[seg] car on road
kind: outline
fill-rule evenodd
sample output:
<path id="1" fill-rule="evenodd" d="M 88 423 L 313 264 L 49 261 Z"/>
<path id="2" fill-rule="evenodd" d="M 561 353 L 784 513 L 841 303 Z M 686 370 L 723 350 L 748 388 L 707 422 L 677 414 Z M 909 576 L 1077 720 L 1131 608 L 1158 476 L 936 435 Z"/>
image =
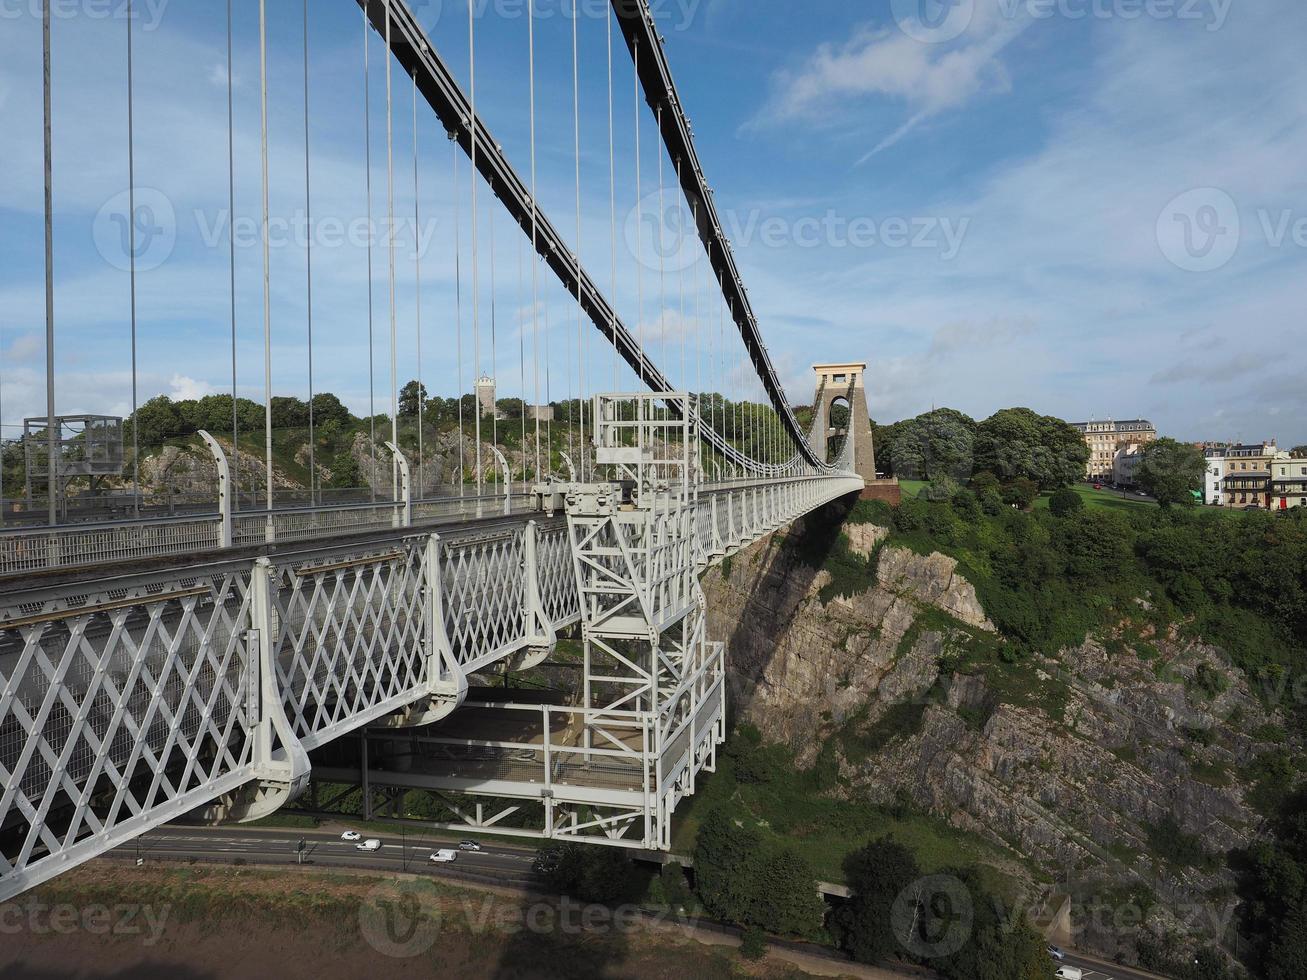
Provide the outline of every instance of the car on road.
<path id="1" fill-rule="evenodd" d="M 1047 946 L 1047 953 L 1055 960 L 1060 962 L 1064 960 L 1066 955 L 1059 947 L 1051 944 Z"/>
<path id="2" fill-rule="evenodd" d="M 1059 980 L 1082 980 L 1083 976 L 1082 970 L 1076 967 L 1070 966 L 1061 966 L 1054 972 L 1053 976 Z"/>
<path id="3" fill-rule="evenodd" d="M 478 842 L 471 840 L 461 840 L 458 845 L 458 849 L 464 851 L 478 852 L 482 850 L 481 846 Z"/>
<path id="4" fill-rule="evenodd" d="M 381 839 L 370 838 L 355 845 L 357 850 L 368 852 L 374 852 L 380 849 L 382 845 Z"/>
<path id="5" fill-rule="evenodd" d="M 457 851 L 452 849 L 440 849 L 430 854 L 429 861 L 433 863 L 447 863 L 455 861 L 457 857 Z"/>
<path id="6" fill-rule="evenodd" d="M 360 832 L 353 830 L 347 830 L 341 834 L 340 839 L 343 842 L 357 842 L 361 840 L 362 836 Z"/>

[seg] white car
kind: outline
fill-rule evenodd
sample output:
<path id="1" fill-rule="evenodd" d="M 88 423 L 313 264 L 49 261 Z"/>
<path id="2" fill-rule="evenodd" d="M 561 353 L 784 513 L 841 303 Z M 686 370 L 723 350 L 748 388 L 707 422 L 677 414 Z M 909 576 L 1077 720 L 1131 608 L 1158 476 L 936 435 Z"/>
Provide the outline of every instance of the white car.
<path id="1" fill-rule="evenodd" d="M 381 840 L 373 838 L 368 839 L 356 844 L 356 849 L 367 852 L 374 852 L 380 849 L 382 844 Z"/>
<path id="2" fill-rule="evenodd" d="M 361 840 L 362 836 L 360 832 L 353 830 L 347 830 L 341 834 L 340 839 L 343 842 L 357 842 Z"/>
<path id="3" fill-rule="evenodd" d="M 430 854 L 429 861 L 433 863 L 447 863 L 455 861 L 457 857 L 457 851 L 452 849 L 441 849 Z"/>
<path id="4" fill-rule="evenodd" d="M 1053 975 L 1058 980 L 1082 980 L 1083 972 L 1078 968 L 1070 966 L 1062 966 L 1057 969 Z"/>

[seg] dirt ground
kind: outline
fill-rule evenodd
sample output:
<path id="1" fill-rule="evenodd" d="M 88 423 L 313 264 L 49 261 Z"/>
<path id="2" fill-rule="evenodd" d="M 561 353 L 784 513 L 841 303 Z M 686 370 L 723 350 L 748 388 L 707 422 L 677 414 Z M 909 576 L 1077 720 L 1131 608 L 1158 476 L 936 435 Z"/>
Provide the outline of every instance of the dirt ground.
<path id="1" fill-rule="evenodd" d="M 429 977 L 526 978 L 756 978 L 784 980 L 811 975 L 776 958 L 748 963 L 733 948 L 708 946 L 692 939 L 673 917 L 659 924 L 639 920 L 634 912 L 434 883 L 349 874 L 318 874 L 237 868 L 129 868 L 96 861 L 0 907 L 0 980 L 220 980 L 270 977 L 276 980 L 327 980 L 379 976 L 392 980 Z"/>

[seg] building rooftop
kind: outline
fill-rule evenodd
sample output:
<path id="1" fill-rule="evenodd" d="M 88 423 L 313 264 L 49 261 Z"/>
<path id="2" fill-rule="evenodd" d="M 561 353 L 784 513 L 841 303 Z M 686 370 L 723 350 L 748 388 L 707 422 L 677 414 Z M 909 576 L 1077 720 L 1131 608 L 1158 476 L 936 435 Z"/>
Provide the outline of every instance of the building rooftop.
<path id="1" fill-rule="evenodd" d="M 1137 419 L 1116 421 L 1110 420 L 1099 420 L 1088 422 L 1074 422 L 1069 424 L 1083 432 L 1088 430 L 1092 426 L 1109 426 L 1116 431 L 1129 430 L 1137 431 L 1142 430 L 1152 430 L 1156 428 L 1149 420 Z"/>

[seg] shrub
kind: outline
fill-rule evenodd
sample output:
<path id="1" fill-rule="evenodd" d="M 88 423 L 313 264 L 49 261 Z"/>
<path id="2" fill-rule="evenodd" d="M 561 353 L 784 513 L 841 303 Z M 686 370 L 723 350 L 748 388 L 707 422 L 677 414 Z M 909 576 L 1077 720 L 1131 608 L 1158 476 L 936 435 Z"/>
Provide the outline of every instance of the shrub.
<path id="1" fill-rule="evenodd" d="M 1060 518 L 1066 517 L 1079 512 L 1084 509 L 1084 502 L 1080 494 L 1068 487 L 1060 489 L 1053 494 L 1049 503 L 1050 511 L 1056 516 Z"/>

